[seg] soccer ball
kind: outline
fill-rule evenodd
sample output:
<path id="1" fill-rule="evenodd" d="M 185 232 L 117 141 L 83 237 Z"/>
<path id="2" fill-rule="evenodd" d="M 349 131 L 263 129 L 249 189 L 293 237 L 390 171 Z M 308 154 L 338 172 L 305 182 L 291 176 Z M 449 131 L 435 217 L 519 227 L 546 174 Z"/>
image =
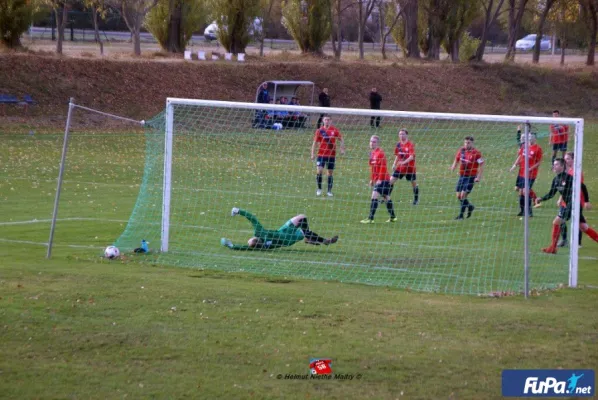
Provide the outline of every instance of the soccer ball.
<path id="1" fill-rule="evenodd" d="M 108 246 L 105 250 L 105 257 L 109 259 L 114 259 L 119 257 L 120 256 L 120 252 L 118 248 L 114 246 Z"/>
<path id="2" fill-rule="evenodd" d="M 281 123 L 275 123 L 272 125 L 272 129 L 277 130 L 281 130 L 283 127 Z"/>

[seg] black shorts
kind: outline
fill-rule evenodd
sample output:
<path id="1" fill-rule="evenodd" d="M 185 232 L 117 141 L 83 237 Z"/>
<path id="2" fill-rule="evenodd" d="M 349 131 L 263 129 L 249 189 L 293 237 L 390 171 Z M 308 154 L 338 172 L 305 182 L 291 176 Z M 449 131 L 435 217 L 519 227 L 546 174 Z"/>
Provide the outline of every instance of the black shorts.
<path id="1" fill-rule="evenodd" d="M 316 162 L 316 166 L 319 167 L 326 168 L 329 170 L 334 170 L 335 166 L 335 157 L 324 157 L 318 156 Z"/>
<path id="2" fill-rule="evenodd" d="M 571 207 L 560 206 L 559 211 L 557 216 L 565 221 L 567 221 L 571 218 L 572 212 L 572 211 Z M 583 210 L 580 205 L 580 213 L 579 222 L 582 223 L 587 223 L 583 214 Z"/>
<path id="3" fill-rule="evenodd" d="M 559 151 L 566 152 L 567 150 L 567 144 L 566 142 L 564 143 L 557 143 L 553 144 L 553 151 Z"/>
<path id="4" fill-rule="evenodd" d="M 382 181 L 378 184 L 375 184 L 374 189 L 374 191 L 379 193 L 380 195 L 385 196 L 390 196 L 392 192 L 393 188 L 389 181 Z"/>
<path id="5" fill-rule="evenodd" d="M 473 187 L 475 183 L 475 176 L 460 176 L 458 182 L 456 186 L 456 192 L 463 192 L 470 193 L 473 189 Z"/>
<path id="6" fill-rule="evenodd" d="M 516 187 L 520 189 L 524 189 L 525 187 L 525 178 L 523 177 L 518 176 L 516 180 Z M 529 186 L 530 190 L 532 188 L 535 181 L 535 179 L 529 179 Z"/>
<path id="7" fill-rule="evenodd" d="M 402 179 L 404 176 L 407 181 L 416 181 L 416 173 L 400 173 L 399 171 L 395 171 L 392 176 L 392 177 L 400 179 Z"/>

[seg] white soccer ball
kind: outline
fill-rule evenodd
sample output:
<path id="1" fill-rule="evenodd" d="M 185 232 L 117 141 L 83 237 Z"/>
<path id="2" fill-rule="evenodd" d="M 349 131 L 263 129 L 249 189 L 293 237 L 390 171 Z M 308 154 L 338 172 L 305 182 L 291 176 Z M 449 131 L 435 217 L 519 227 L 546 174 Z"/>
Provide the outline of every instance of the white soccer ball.
<path id="1" fill-rule="evenodd" d="M 115 246 L 108 246 L 105 250 L 105 257 L 109 259 L 114 259 L 119 257 L 120 256 L 120 252 L 118 248 Z"/>
<path id="2" fill-rule="evenodd" d="M 283 127 L 281 123 L 275 123 L 272 125 L 272 129 L 277 130 L 281 130 Z"/>

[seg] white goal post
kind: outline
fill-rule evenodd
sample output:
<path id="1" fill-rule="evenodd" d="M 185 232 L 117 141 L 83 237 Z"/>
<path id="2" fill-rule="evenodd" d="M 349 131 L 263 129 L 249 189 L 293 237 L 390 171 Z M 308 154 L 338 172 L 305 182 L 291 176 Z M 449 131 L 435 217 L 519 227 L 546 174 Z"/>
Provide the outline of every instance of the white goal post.
<path id="1" fill-rule="evenodd" d="M 283 135 L 273 130 L 261 130 L 251 126 L 251 122 L 247 121 L 253 114 L 265 109 L 275 111 L 296 112 L 311 116 L 315 116 L 325 113 L 333 117 L 341 131 L 346 130 L 350 131 L 358 121 L 366 121 L 370 118 L 380 117 L 387 121 L 384 125 L 395 132 L 403 124 L 425 124 L 428 133 L 426 138 L 432 145 L 435 140 L 441 145 L 442 138 L 441 133 L 434 133 L 434 124 L 441 126 L 448 124 L 456 131 L 463 125 L 475 131 L 476 125 L 483 129 L 493 123 L 501 127 L 497 132 L 497 136 L 505 131 L 507 125 L 523 125 L 527 123 L 545 127 L 549 124 L 560 124 L 574 126 L 573 136 L 575 157 L 573 205 L 571 223 L 568 286 L 577 287 L 578 245 L 581 177 L 583 154 L 583 140 L 584 120 L 580 118 L 562 118 L 502 115 L 495 115 L 393 111 L 362 109 L 309 107 L 304 106 L 250 103 L 176 98 L 168 98 L 166 102 L 164 142 L 164 158 L 160 248 L 162 253 L 171 252 L 171 209 L 173 177 L 173 163 L 177 163 L 173 153 L 176 149 L 175 139 L 179 133 L 176 119 L 203 110 L 204 114 L 211 115 L 216 111 L 222 115 L 230 115 L 218 123 L 227 124 L 227 128 L 236 123 L 243 132 L 255 132 L 256 137 L 266 135 Z M 530 248 L 526 238 L 522 265 L 526 275 L 525 293 L 528 293 L 527 276 Z M 316 118 L 311 117 L 312 125 L 302 129 L 311 145 L 311 136 L 316 128 L 313 124 Z M 547 173 L 548 168 L 545 163 L 542 169 L 542 180 L 552 180 L 553 175 Z M 529 218 L 524 217 L 524 239 L 529 236 Z M 206 123 L 210 123 L 208 119 L 201 120 L 197 118 L 197 130 L 201 131 Z M 549 229 L 549 225 L 545 223 L 536 229 L 545 231 Z M 389 149 L 387 153 L 389 168 L 393 158 Z M 544 163 L 551 153 L 548 148 L 545 152 Z M 459 143 L 447 144 L 447 150 L 451 146 L 456 147 Z M 495 146 L 500 146 L 500 137 L 496 142 Z M 366 133 L 365 128 L 358 133 Z M 525 149 L 529 144 L 525 141 Z M 262 142 L 256 142 L 257 147 Z"/>

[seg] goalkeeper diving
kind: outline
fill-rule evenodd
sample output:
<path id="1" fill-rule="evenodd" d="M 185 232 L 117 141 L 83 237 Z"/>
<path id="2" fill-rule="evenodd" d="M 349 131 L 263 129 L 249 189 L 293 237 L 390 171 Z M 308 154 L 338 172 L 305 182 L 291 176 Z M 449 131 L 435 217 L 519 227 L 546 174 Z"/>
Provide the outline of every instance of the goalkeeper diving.
<path id="1" fill-rule="evenodd" d="M 300 241 L 304 240 L 306 244 L 317 245 L 329 245 L 338 242 L 338 235 L 328 239 L 322 237 L 310 230 L 306 216 L 302 214 L 297 215 L 289 220 L 277 230 L 271 230 L 265 229 L 254 215 L 247 211 L 236 207 L 231 209 L 231 216 L 241 215 L 248 219 L 254 228 L 254 236 L 249 239 L 246 245 L 234 245 L 231 240 L 226 238 L 221 238 L 221 244 L 233 250 L 269 250 L 278 248 L 291 246 Z"/>

